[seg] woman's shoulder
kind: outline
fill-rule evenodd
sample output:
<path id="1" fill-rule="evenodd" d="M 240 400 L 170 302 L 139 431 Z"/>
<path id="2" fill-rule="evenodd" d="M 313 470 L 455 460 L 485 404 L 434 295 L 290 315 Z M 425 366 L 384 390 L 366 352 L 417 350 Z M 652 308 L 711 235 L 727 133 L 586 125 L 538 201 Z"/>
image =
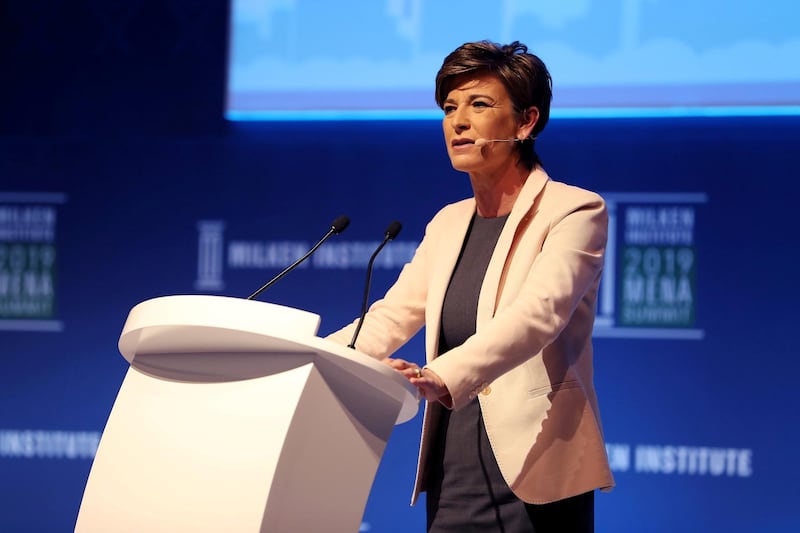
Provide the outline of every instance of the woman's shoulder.
<path id="1" fill-rule="evenodd" d="M 550 178 L 548 178 L 542 192 L 542 199 L 549 201 L 561 203 L 566 202 L 579 205 L 588 204 L 598 204 L 603 205 L 605 202 L 599 193 L 587 189 Z"/>

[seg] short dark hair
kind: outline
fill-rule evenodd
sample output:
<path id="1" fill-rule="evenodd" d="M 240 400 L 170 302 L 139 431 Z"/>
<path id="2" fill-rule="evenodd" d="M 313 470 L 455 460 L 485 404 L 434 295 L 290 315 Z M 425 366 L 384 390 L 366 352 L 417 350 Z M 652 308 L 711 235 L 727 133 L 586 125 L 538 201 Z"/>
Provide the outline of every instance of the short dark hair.
<path id="1" fill-rule="evenodd" d="M 451 90 L 467 76 L 479 75 L 487 73 L 495 76 L 502 82 L 510 96 L 515 112 L 522 113 L 533 105 L 539 110 L 539 117 L 529 138 L 519 143 L 518 150 L 520 161 L 530 169 L 540 162 L 534 148 L 535 139 L 545 127 L 549 119 L 552 96 L 552 80 L 547 68 L 541 59 L 528 51 L 527 46 L 517 41 L 507 45 L 502 45 L 488 41 L 479 41 L 463 44 L 446 57 L 436 77 L 435 99 L 439 107 L 443 109 L 443 104 Z"/>

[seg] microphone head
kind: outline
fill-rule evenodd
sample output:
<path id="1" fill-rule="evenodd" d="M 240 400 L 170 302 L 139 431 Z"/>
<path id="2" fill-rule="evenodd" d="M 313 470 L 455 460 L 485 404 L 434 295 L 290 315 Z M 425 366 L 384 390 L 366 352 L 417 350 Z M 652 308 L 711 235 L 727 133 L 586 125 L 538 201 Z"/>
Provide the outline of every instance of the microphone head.
<path id="1" fill-rule="evenodd" d="M 338 234 L 344 231 L 348 226 L 351 220 L 346 216 L 339 216 L 333 221 L 331 225 L 331 229 L 334 234 Z"/>
<path id="2" fill-rule="evenodd" d="M 385 232 L 385 237 L 387 240 L 391 240 L 395 238 L 399 233 L 401 231 L 402 227 L 401 223 L 397 221 L 394 221 L 390 223 Z"/>
<path id="3" fill-rule="evenodd" d="M 489 140 L 483 138 L 479 138 L 474 141 L 474 145 L 477 147 L 482 147 L 488 144 L 489 144 Z"/>

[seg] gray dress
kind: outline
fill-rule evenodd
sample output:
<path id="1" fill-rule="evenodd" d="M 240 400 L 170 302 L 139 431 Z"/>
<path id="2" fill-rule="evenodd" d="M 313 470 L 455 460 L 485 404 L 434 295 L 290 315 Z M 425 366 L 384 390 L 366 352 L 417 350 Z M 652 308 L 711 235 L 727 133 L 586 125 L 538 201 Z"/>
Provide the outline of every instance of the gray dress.
<path id="1" fill-rule="evenodd" d="M 432 533 L 455 532 L 492 532 L 539 533 L 552 531 L 565 532 L 588 532 L 593 530 L 593 493 L 588 493 L 554 503 L 541 505 L 526 504 L 513 493 L 501 474 L 487 436 L 478 399 L 457 411 L 443 409 L 433 446 L 426 502 L 428 531 Z M 507 217 L 485 218 L 474 215 L 443 302 L 439 349 L 440 355 L 462 344 L 475 333 L 479 291 L 494 249 Z"/>

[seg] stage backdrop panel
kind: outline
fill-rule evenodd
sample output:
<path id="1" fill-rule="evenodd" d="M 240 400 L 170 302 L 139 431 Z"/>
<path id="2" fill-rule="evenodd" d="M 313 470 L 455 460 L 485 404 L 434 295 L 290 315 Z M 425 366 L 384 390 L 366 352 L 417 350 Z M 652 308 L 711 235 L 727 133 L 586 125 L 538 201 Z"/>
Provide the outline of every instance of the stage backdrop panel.
<path id="1" fill-rule="evenodd" d="M 441 205 L 470 195 L 466 176 L 450 169 L 437 121 L 246 124 L 218 136 L 133 139 L 6 138 L 0 142 L 0 528 L 4 531 L 64 531 L 73 526 L 93 455 L 127 365 L 115 346 L 129 308 L 144 299 L 171 294 L 217 294 L 244 297 L 291 262 L 323 235 L 336 215 L 351 216 L 351 227 L 325 244 L 314 258 L 262 295 L 264 300 L 320 313 L 324 335 L 358 314 L 367 258 L 392 219 L 405 225 L 377 262 L 371 294 L 373 301 L 385 291 L 422 237 L 425 224 Z M 619 487 L 597 498 L 597 531 L 793 531 L 799 522 L 792 488 L 800 470 L 794 458 L 800 437 L 792 421 L 799 407 L 793 377 L 800 369 L 791 340 L 798 290 L 795 282 L 793 200 L 800 190 L 792 168 L 797 119 L 555 120 L 540 140 L 540 152 L 552 177 L 602 193 L 610 206 L 613 223 L 595 331 L 596 380 L 610 458 Z M 424 526 L 424 503 L 409 508 L 420 416 L 392 434 L 363 518 L 362 531 L 421 531 Z M 397 354 L 420 363 L 424 358 L 421 338 L 414 339 Z"/>

